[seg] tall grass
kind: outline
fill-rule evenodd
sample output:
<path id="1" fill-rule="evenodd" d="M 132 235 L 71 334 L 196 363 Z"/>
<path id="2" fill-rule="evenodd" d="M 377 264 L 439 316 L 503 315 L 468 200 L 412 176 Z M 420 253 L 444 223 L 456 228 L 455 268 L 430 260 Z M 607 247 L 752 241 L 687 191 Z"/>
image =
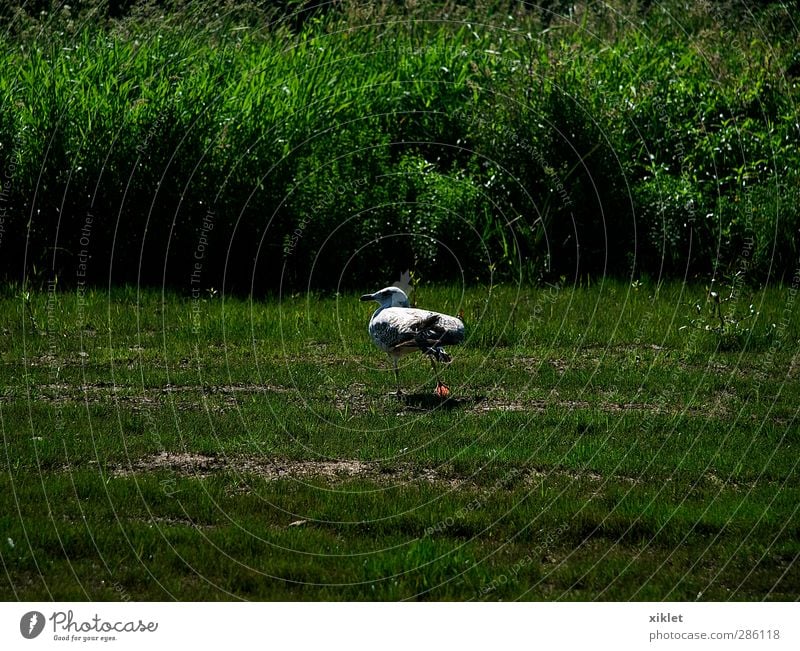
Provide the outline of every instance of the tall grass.
<path id="1" fill-rule="evenodd" d="M 800 137 L 797 121 L 798 37 L 786 8 L 771 5 L 756 12 L 734 3 L 684 11 L 678 3 L 577 3 L 564 15 L 515 4 L 468 8 L 339 3 L 304 13 L 278 14 L 245 3 L 234 6 L 212 3 L 169 10 L 140 8 L 123 17 L 99 19 L 91 10 L 10 16 L 0 44 L 0 160 L 6 177 L 1 272 L 7 278 L 58 278 L 62 284 L 123 282 L 260 292 L 308 286 L 332 288 L 391 280 L 399 269 L 414 268 L 421 277 L 472 282 L 497 277 L 553 280 L 561 275 L 679 276 L 745 271 L 752 280 L 791 275 L 797 264 Z"/>

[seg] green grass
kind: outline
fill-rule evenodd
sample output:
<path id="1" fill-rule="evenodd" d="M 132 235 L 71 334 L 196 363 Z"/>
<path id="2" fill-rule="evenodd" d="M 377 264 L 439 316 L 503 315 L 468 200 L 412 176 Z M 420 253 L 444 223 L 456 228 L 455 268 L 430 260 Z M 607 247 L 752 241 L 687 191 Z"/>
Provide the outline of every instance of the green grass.
<path id="1" fill-rule="evenodd" d="M 800 586 L 800 483 L 797 472 L 800 326 L 792 287 L 740 288 L 739 303 L 757 306 L 746 339 L 731 347 L 715 331 L 689 326 L 706 291 L 693 285 L 629 285 L 608 280 L 588 286 L 537 289 L 509 286 L 461 289 L 420 285 L 417 303 L 465 315 L 469 336 L 445 374 L 453 395 L 445 404 L 433 399 L 430 367 L 422 357 L 407 358 L 400 375 L 410 399 L 400 404 L 393 396 L 391 365 L 368 341 L 365 325 L 371 309 L 352 295 L 304 295 L 256 302 L 216 295 L 197 302 L 176 295 L 126 289 L 103 292 L 20 295 L 9 287 L 0 301 L 3 454 L 0 484 L 0 596 L 7 599 L 608 599 L 794 599 Z"/>

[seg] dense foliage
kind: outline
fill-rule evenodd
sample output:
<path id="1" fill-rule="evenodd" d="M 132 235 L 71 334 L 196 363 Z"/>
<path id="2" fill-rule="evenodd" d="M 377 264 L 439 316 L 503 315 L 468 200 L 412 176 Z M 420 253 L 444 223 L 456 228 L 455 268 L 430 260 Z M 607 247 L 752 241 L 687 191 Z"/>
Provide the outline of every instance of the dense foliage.
<path id="1" fill-rule="evenodd" d="M 799 39 L 789 9 L 779 4 L 751 8 L 739 3 L 491 3 L 429 5 L 422 3 L 285 3 L 280 7 L 213 2 L 202 5 L 118 3 L 89 3 L 5 12 L 0 47 L 0 157 L 4 183 L 0 200 L 0 272 L 6 279 L 100 284 L 126 282 L 259 293 L 279 288 L 369 286 L 389 280 L 408 267 L 425 279 L 477 281 L 496 275 L 536 280 L 565 275 L 673 276 L 743 273 L 751 281 L 790 277 L 797 267 L 800 192 Z"/>

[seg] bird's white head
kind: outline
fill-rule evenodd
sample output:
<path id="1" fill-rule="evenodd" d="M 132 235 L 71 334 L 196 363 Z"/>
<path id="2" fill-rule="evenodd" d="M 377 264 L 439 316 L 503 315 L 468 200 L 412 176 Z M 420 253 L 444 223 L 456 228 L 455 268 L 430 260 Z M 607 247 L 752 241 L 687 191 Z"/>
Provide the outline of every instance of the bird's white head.
<path id="1" fill-rule="evenodd" d="M 407 296 L 404 291 L 397 287 L 392 286 L 380 290 L 372 294 L 366 294 L 361 297 L 360 301 L 375 301 L 379 303 L 382 308 L 395 307 L 410 307 Z"/>

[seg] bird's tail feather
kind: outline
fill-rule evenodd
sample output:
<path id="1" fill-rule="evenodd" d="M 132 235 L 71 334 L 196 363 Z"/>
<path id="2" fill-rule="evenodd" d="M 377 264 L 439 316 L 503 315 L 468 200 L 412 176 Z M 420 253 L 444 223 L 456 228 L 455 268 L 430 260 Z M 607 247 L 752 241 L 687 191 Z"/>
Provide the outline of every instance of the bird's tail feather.
<path id="1" fill-rule="evenodd" d="M 423 349 L 424 353 L 432 357 L 436 361 L 441 363 L 448 364 L 452 361 L 452 357 L 441 347 L 437 346 L 429 347 Z"/>

